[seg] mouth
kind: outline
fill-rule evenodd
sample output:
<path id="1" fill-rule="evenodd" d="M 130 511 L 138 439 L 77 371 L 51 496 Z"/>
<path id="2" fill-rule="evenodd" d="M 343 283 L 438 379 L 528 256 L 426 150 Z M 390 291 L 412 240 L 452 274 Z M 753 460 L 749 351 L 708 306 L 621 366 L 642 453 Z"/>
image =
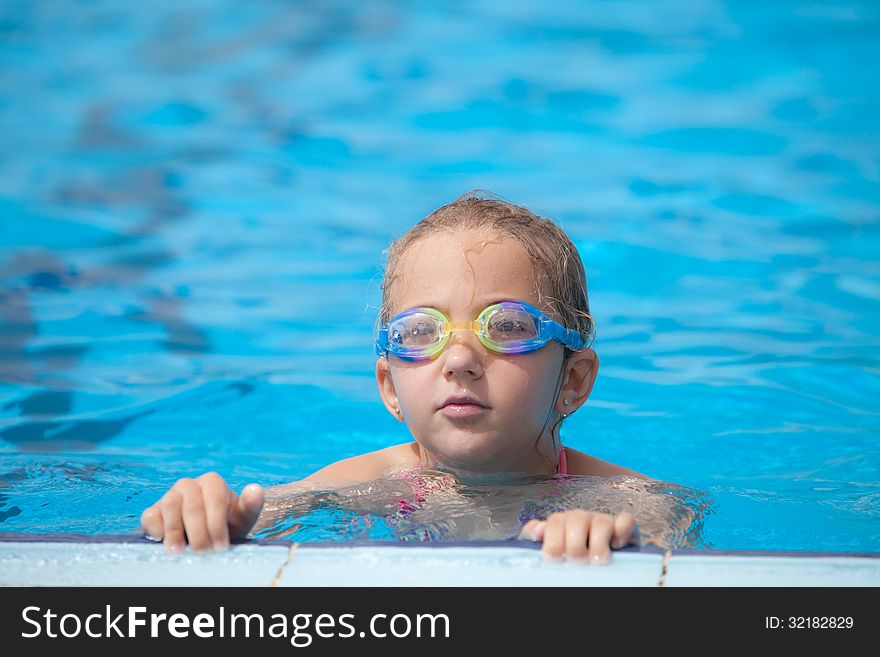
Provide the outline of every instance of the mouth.
<path id="1" fill-rule="evenodd" d="M 455 396 L 447 399 L 438 410 L 447 417 L 456 418 L 472 417 L 488 411 L 489 407 L 473 397 L 469 396 Z"/>

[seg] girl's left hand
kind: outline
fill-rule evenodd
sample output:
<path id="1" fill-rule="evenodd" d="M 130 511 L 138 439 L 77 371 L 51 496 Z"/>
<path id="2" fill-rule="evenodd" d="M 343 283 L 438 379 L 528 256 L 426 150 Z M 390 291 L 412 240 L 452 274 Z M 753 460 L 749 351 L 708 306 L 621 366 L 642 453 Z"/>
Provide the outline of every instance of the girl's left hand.
<path id="1" fill-rule="evenodd" d="M 543 541 L 542 553 L 548 560 L 559 560 L 563 558 L 568 560 L 595 563 L 607 563 L 610 559 L 610 549 L 618 549 L 630 544 L 639 545 L 639 534 L 638 525 L 633 515 L 628 512 L 623 512 L 616 516 L 579 509 L 575 509 L 550 514 L 546 520 L 531 520 L 523 526 L 519 538 L 536 541 Z"/>

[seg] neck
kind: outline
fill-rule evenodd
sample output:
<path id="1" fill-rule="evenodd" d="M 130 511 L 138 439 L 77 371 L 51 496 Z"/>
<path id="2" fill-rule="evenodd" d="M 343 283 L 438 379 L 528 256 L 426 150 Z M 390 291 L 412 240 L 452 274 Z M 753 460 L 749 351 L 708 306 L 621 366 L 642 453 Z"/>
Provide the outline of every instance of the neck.
<path id="1" fill-rule="evenodd" d="M 534 453 L 532 461 L 519 463 L 513 467 L 498 468 L 497 462 L 486 464 L 475 464 L 458 462 L 432 454 L 419 445 L 420 464 L 428 468 L 452 474 L 459 481 L 477 484 L 526 479 L 529 478 L 553 476 L 556 472 L 558 461 L 558 452 L 549 455 Z"/>

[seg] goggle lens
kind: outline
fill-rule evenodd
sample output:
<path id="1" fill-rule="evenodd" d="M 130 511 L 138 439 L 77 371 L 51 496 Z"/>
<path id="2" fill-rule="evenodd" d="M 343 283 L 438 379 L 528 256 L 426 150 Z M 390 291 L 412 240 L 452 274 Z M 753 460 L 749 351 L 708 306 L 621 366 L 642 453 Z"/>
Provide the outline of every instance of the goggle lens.
<path id="1" fill-rule="evenodd" d="M 399 317 L 388 325 L 388 336 L 390 344 L 396 347 L 395 351 L 411 352 L 416 353 L 428 349 L 438 343 L 444 337 L 441 328 L 444 320 L 428 312 L 420 311 L 408 315 Z"/>
<path id="2" fill-rule="evenodd" d="M 481 316 L 483 329 L 482 336 L 491 342 L 502 347 L 531 343 L 539 337 L 540 331 L 539 320 L 528 312 L 515 308 L 494 306 Z"/>

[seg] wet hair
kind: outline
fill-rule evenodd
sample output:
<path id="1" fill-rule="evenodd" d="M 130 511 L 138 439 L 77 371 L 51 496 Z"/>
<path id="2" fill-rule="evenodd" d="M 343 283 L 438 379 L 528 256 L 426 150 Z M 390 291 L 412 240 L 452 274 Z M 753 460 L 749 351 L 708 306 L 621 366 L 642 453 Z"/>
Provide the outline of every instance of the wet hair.
<path id="1" fill-rule="evenodd" d="M 529 257 L 535 274 L 536 292 L 540 307 L 545 308 L 550 316 L 568 328 L 575 328 L 589 346 L 595 333 L 594 322 L 589 310 L 586 274 L 578 251 L 566 233 L 553 221 L 536 215 L 524 207 L 510 203 L 484 190 L 471 190 L 450 203 L 433 211 L 390 245 L 383 253 L 385 265 L 381 288 L 382 298 L 376 329 L 391 319 L 393 304 L 393 288 L 397 280 L 400 261 L 413 244 L 424 238 L 438 233 L 472 229 L 484 229 L 517 241 Z M 573 352 L 565 349 L 566 359 Z"/>

